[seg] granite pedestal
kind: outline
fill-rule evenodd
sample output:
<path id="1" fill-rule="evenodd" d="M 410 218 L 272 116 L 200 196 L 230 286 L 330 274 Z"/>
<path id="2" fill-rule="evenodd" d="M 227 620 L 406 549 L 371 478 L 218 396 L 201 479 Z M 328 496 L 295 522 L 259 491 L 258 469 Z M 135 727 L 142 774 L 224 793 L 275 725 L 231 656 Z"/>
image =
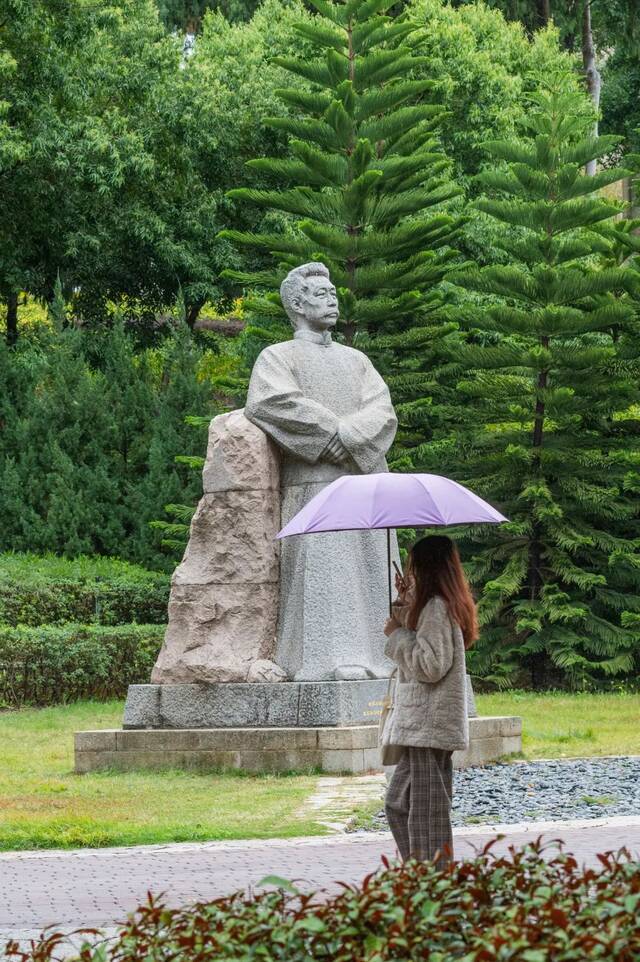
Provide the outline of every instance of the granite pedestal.
<path id="1" fill-rule="evenodd" d="M 346 727 L 365 725 L 377 725 L 383 700 L 387 693 L 388 679 L 371 679 L 364 681 L 339 681 L 255 683 L 131 685 L 129 689 L 124 715 L 123 729 L 299 728 Z M 467 691 L 469 717 L 476 716 L 472 687 L 469 682 Z"/>
<path id="2" fill-rule="evenodd" d="M 381 769 L 377 730 L 382 701 L 388 690 L 388 679 L 374 679 L 367 681 L 307 682 L 270 684 L 136 685 L 129 687 L 123 729 L 75 733 L 75 766 L 78 773 L 110 768 L 121 770 L 174 768 L 201 770 L 238 769 L 255 772 L 310 771 L 362 773 Z M 469 683 L 470 746 L 466 752 L 455 752 L 454 763 L 458 768 L 486 763 L 521 751 L 521 719 L 514 717 L 477 718 Z"/>

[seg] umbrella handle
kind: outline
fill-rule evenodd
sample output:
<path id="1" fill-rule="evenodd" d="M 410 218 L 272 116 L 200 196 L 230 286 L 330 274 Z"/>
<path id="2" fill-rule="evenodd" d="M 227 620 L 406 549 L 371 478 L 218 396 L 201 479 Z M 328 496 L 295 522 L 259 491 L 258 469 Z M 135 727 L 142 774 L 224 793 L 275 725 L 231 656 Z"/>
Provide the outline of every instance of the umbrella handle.
<path id="1" fill-rule="evenodd" d="M 393 614 L 392 609 L 392 596 L 391 573 L 391 547 L 390 528 L 387 526 L 387 546 L 388 582 L 388 591 L 389 613 L 390 618 Z"/>

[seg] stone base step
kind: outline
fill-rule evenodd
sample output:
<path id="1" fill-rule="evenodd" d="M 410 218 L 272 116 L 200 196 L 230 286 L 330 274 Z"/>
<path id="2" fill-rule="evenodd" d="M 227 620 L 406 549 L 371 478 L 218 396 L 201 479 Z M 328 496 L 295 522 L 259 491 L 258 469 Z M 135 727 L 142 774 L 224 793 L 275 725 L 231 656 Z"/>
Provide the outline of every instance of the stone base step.
<path id="1" fill-rule="evenodd" d="M 125 730 L 117 729 L 77 732 L 75 736 L 75 772 L 82 773 L 111 768 L 119 770 L 176 768 L 202 771 L 225 769 L 237 769 L 253 772 L 320 771 L 354 773 L 382 770 L 377 742 L 377 725 L 351 726 L 350 727 L 165 729 Z M 454 765 L 459 768 L 485 764 L 521 751 L 522 720 L 515 716 L 470 718 L 470 745 L 466 751 L 454 753 Z"/>

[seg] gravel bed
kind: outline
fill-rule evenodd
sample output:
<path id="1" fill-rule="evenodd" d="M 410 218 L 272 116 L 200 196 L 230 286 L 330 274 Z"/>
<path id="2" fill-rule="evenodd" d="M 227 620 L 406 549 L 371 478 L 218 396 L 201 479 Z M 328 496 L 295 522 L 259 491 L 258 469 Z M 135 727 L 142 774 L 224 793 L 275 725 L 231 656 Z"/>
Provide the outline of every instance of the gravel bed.
<path id="1" fill-rule="evenodd" d="M 456 826 L 559 820 L 598 818 L 605 816 L 640 815 L 640 758 L 626 757 L 611 757 L 571 760 L 557 760 L 500 764 L 462 770 L 454 772 L 454 792 L 452 822 Z M 365 830 L 386 830 L 388 826 L 383 811 L 374 817 Z"/>

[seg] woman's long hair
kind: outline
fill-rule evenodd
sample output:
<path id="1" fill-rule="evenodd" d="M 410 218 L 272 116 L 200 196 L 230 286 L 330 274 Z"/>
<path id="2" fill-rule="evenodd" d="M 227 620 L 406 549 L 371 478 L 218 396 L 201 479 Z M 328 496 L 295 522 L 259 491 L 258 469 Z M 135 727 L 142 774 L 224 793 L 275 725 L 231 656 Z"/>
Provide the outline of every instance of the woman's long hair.
<path id="1" fill-rule="evenodd" d="M 414 580 L 414 596 L 408 616 L 407 626 L 415 631 L 421 611 L 430 599 L 440 595 L 445 601 L 451 620 L 459 625 L 462 631 L 466 650 L 471 647 L 479 635 L 476 606 L 454 542 L 449 537 L 433 535 L 419 540 L 410 551 L 408 561 L 408 573 Z"/>

